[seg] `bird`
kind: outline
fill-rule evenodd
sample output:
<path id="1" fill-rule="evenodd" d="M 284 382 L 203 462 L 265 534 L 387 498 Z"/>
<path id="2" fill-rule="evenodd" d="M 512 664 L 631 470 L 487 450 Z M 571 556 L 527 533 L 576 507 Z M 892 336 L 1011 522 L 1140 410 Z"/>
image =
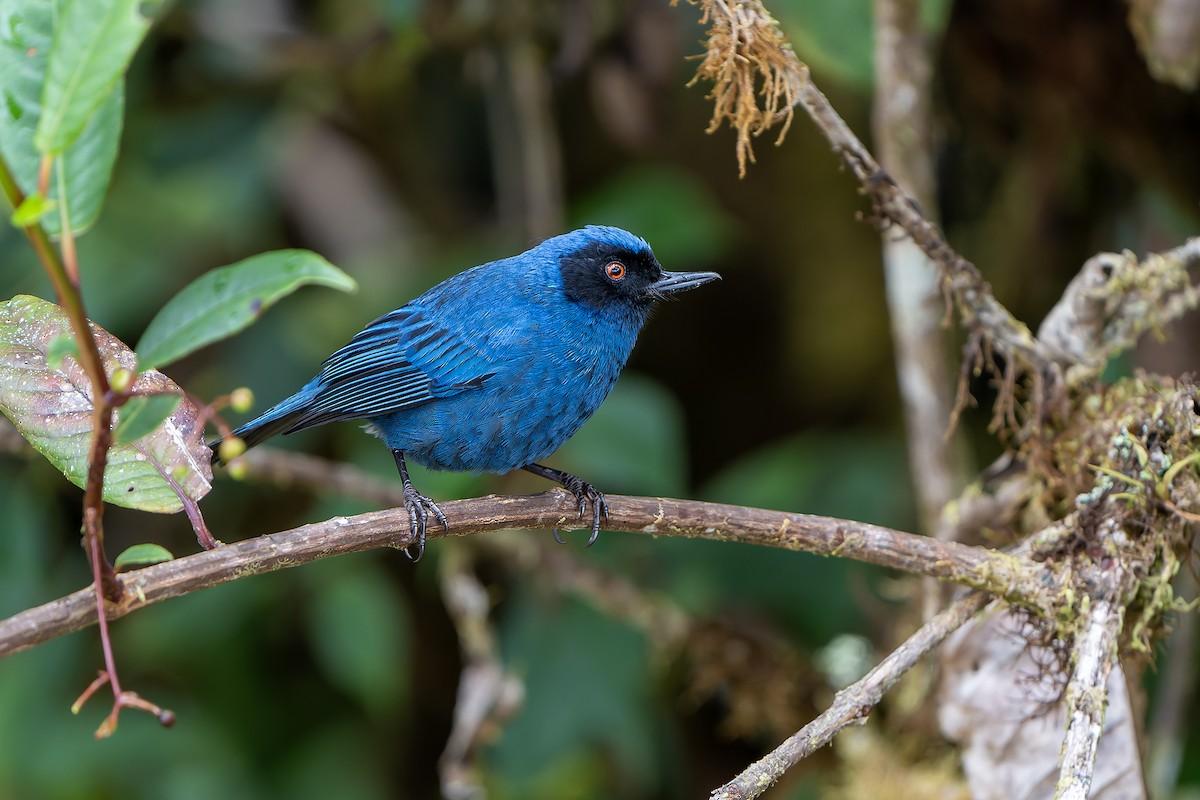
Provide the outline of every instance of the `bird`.
<path id="1" fill-rule="evenodd" d="M 277 434 L 289 434 L 338 421 L 359 420 L 391 450 L 400 478 L 416 554 L 403 550 L 416 563 L 424 553 L 430 515 L 448 531 L 448 520 L 435 502 L 417 491 L 408 475 L 408 460 L 434 470 L 503 474 L 520 468 L 558 483 L 574 495 L 581 521 L 592 504 L 590 547 L 608 510 L 603 493 L 579 477 L 538 463 L 558 449 L 592 416 L 612 389 L 653 309 L 661 300 L 721 278 L 716 272 L 666 272 L 645 240 L 619 227 L 592 225 L 544 240 L 521 254 L 472 267 L 441 282 L 399 308 L 376 319 L 323 362 L 317 375 L 286 399 L 231 432 L 249 448 Z M 217 462 L 220 440 L 210 443 Z"/>

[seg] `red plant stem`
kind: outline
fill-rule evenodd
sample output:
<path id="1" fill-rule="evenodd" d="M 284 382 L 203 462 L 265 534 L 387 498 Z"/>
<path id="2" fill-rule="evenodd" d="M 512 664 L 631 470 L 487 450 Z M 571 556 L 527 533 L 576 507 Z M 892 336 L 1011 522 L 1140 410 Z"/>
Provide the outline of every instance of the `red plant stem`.
<path id="1" fill-rule="evenodd" d="M 90 536 L 88 543 L 91 549 L 89 555 L 93 571 L 97 616 L 105 667 L 115 700 L 119 703 L 121 692 L 119 678 L 117 673 L 109 635 L 107 615 L 105 608 L 105 598 L 106 592 L 102 586 L 100 571 L 97 565 L 107 563 L 103 553 L 100 538 Z M 109 574 L 112 581 L 118 584 L 117 597 L 121 597 L 121 589 L 110 569 Z"/>
<path id="2" fill-rule="evenodd" d="M 108 390 L 100 403 L 94 403 L 93 418 L 93 433 L 89 457 L 89 467 L 84 498 L 84 531 L 89 557 L 92 561 L 94 577 L 104 596 L 115 602 L 121 601 L 123 589 L 104 553 L 103 546 L 103 514 L 104 510 L 103 491 L 103 482 L 108 452 L 112 443 L 112 422 L 115 405 L 112 392 Z M 102 639 L 107 648 L 106 630 L 101 626 Z M 103 607 L 97 607 L 98 615 L 103 618 Z M 116 686 L 116 678 L 113 672 L 114 689 Z"/>
<path id="3" fill-rule="evenodd" d="M 98 574 L 98 584 L 110 600 L 120 600 L 122 586 L 113 578 L 113 570 L 103 553 L 103 477 L 110 445 L 113 410 L 124 398 L 112 392 L 102 360 L 92 334 L 81 294 L 78 269 L 73 262 L 74 250 L 70 230 L 64 230 L 64 242 L 72 242 L 68 249 L 72 263 L 66 263 L 53 246 L 45 230 L 39 222 L 23 228 L 54 286 L 58 302 L 68 314 L 78 347 L 78 359 L 87 374 L 92 387 L 93 417 L 93 433 L 89 456 L 89 469 L 84 500 L 84 524 L 85 546 L 90 558 L 99 557 L 98 567 L 94 564 L 92 570 Z M 25 198 L 6 162 L 0 159 L 0 188 L 15 210 Z M 44 159 L 41 173 L 47 174 L 47 163 Z M 97 539 L 95 547 L 91 541 Z"/>

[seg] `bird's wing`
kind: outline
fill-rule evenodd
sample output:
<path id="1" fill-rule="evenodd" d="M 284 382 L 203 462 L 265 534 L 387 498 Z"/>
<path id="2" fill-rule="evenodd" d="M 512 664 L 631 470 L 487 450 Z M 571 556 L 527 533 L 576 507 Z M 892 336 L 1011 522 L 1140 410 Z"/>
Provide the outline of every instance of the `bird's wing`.
<path id="1" fill-rule="evenodd" d="M 392 413 L 481 386 L 492 375 L 491 362 L 462 337 L 435 322 L 418 307 L 407 306 L 377 319 L 326 360 L 317 379 L 319 388 L 306 410 L 294 419 L 286 434 L 334 421 L 369 418 Z"/>

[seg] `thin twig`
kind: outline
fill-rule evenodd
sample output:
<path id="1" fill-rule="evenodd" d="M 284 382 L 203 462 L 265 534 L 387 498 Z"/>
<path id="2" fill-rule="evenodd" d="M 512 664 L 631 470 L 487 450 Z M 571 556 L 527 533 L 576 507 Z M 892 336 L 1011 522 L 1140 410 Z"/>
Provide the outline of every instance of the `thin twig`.
<path id="1" fill-rule="evenodd" d="M 795 54 L 773 18 L 759 0 L 696 0 L 703 9 L 702 22 L 710 23 L 708 49 L 696 76 L 713 82 L 714 113 L 710 131 L 726 119 L 739 133 L 738 156 L 743 168 L 750 133 L 761 133 L 774 121 L 783 122 L 785 131 L 796 105 L 806 111 L 835 153 L 861 184 L 863 193 L 871 199 L 877 220 L 899 226 L 941 270 L 944 291 L 956 302 L 964 328 L 985 334 L 997 354 L 1036 374 L 1056 366 L 1051 353 L 995 297 L 977 267 L 951 248 L 937 227 L 924 216 L 917 202 L 900 188 L 892 177 L 883 169 L 811 79 L 808 68 Z M 763 98 L 764 109 L 758 108 L 756 96 Z M 761 87 L 756 93 L 756 74 Z"/>
<path id="2" fill-rule="evenodd" d="M 957 601 L 933 618 L 890 654 L 863 678 L 838 693 L 832 706 L 766 756 L 753 764 L 728 783 L 711 793 L 712 800 L 748 800 L 758 797 L 789 769 L 802 759 L 824 746 L 841 730 L 852 724 L 864 722 L 886 692 L 923 657 L 985 607 L 989 599 L 984 593 L 974 593 Z"/>
<path id="3" fill-rule="evenodd" d="M 1012 601 L 1041 608 L 1047 593 L 1054 593 L 1054 577 L 1030 563 L 999 552 L 920 536 L 854 521 L 676 499 L 610 496 L 606 529 L 757 544 L 829 556 L 835 555 L 960 583 L 1002 595 Z M 153 603 L 256 574 L 265 573 L 340 554 L 382 547 L 407 547 L 411 541 L 408 513 L 401 507 L 349 517 L 341 517 L 235 543 L 118 576 L 126 591 L 121 602 L 105 604 L 110 620 Z M 579 522 L 574 497 L 561 489 L 539 495 L 511 497 L 491 496 L 440 504 L 449 522 L 449 532 L 431 528 L 429 538 L 505 529 L 566 529 Z M 0 658 L 96 622 L 95 605 L 90 590 L 84 589 L 0 622 Z"/>

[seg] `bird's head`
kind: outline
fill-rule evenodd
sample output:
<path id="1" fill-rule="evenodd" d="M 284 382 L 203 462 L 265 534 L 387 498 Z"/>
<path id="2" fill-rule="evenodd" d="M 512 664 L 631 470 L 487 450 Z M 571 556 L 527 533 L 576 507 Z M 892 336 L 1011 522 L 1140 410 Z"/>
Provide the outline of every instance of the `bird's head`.
<path id="1" fill-rule="evenodd" d="M 549 249 L 557 260 L 562 279 L 563 290 L 568 299 L 597 309 L 626 308 L 646 313 L 658 301 L 677 293 L 719 279 L 719 274 L 712 272 L 665 272 L 644 239 L 619 228 L 593 225 L 548 240 L 540 246 Z"/>

